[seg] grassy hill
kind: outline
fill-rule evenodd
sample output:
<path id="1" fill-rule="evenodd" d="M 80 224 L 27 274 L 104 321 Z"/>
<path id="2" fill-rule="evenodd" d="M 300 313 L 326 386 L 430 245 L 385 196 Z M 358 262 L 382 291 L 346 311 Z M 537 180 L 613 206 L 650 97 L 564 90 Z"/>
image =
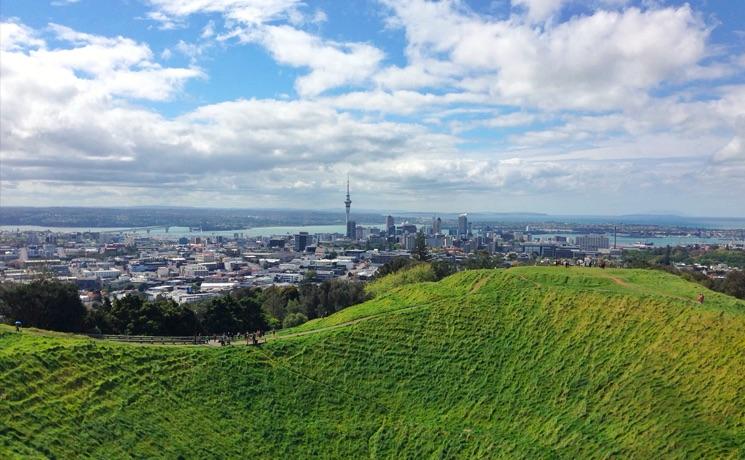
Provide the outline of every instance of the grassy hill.
<path id="1" fill-rule="evenodd" d="M 648 271 L 534 268 L 462 272 L 441 281 L 402 285 L 365 303 L 299 327 L 260 349 L 241 346 L 223 348 L 125 345 L 41 332 L 14 333 L 0 328 L 0 457 L 41 457 L 296 458 L 322 457 L 361 458 L 574 458 L 745 457 L 745 302 L 707 290 L 704 306 L 693 301 L 700 287 L 664 273 Z"/>

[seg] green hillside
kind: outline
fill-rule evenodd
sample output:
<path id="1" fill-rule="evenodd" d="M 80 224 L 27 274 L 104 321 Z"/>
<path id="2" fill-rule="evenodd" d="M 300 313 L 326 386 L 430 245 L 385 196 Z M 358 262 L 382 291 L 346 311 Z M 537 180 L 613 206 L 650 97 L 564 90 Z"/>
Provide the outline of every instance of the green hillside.
<path id="1" fill-rule="evenodd" d="M 308 323 L 257 349 L 245 346 L 224 348 L 126 345 L 40 332 L 13 333 L 9 328 L 0 329 L 0 458 L 56 457 L 279 458 L 661 458 L 745 458 L 745 302 L 706 290 L 705 305 L 692 302 L 701 287 L 664 273 L 650 271 L 532 268 L 463 272 L 437 282 L 402 285 L 365 303 Z"/>

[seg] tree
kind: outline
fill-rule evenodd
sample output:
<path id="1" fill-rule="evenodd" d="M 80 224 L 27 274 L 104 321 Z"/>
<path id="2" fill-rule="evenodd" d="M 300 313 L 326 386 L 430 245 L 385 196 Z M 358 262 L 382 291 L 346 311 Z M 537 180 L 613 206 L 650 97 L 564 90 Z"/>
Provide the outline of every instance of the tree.
<path id="1" fill-rule="evenodd" d="M 737 270 L 732 270 L 727 275 L 723 281 L 720 288 L 721 292 L 728 294 L 741 299 L 745 299 L 745 272 Z"/>
<path id="2" fill-rule="evenodd" d="M 298 326 L 308 321 L 308 318 L 304 314 L 300 313 L 291 313 L 284 318 L 283 325 L 284 328 L 289 328 L 293 327 Z"/>
<path id="3" fill-rule="evenodd" d="M 436 279 L 439 280 L 444 278 L 456 272 L 456 266 L 452 263 L 448 261 L 442 260 L 431 262 L 432 268 L 435 274 Z"/>
<path id="4" fill-rule="evenodd" d="M 416 236 L 415 242 L 415 246 L 412 252 L 412 254 L 416 260 L 423 262 L 429 260 L 429 254 L 426 243 L 426 239 L 424 233 L 420 229 Z"/>
<path id="5" fill-rule="evenodd" d="M 481 251 L 467 258 L 464 265 L 466 269 L 486 269 L 495 268 L 499 265 L 500 261 L 492 256 L 487 252 Z"/>
<path id="6" fill-rule="evenodd" d="M 664 255 L 660 264 L 668 266 L 671 265 L 671 246 L 667 244 Z"/>
<path id="7" fill-rule="evenodd" d="M 0 284 L 0 315 L 10 320 L 20 320 L 25 325 L 45 329 L 68 332 L 80 332 L 84 330 L 87 312 L 80 299 L 75 285 L 52 279 L 44 278 L 35 280 L 26 284 Z"/>
<path id="8" fill-rule="evenodd" d="M 303 280 L 304 283 L 313 282 L 317 276 L 317 272 L 312 269 L 310 269 L 305 272 Z"/>
<path id="9" fill-rule="evenodd" d="M 376 278 L 380 278 L 389 274 L 394 273 L 402 269 L 410 266 L 416 263 L 415 261 L 408 257 L 397 257 L 383 264 L 377 271 L 375 275 Z"/>

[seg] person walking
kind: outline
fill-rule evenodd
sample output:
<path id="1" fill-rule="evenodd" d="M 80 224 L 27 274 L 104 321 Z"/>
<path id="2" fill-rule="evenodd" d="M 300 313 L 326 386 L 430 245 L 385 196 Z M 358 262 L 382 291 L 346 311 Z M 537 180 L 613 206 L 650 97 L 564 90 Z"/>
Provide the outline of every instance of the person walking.
<path id="1" fill-rule="evenodd" d="M 22 322 L 20 320 L 16 320 L 15 322 L 16 332 L 20 333 L 21 332 Z"/>

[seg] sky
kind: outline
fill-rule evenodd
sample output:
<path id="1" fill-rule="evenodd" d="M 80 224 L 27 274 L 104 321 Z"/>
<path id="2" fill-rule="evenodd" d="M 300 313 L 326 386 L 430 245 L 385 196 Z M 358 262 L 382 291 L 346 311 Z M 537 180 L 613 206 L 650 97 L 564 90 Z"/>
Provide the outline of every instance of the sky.
<path id="1" fill-rule="evenodd" d="M 745 217 L 745 0 L 696 0 L 687 3 L 657 0 L 474 0 L 470 1 L 380 0 L 2 0 L 0 11 L 0 206 L 169 206 L 342 209 L 347 175 L 351 181 L 352 209 L 458 212 L 539 212 L 562 214 L 674 213 L 684 215 Z"/>

